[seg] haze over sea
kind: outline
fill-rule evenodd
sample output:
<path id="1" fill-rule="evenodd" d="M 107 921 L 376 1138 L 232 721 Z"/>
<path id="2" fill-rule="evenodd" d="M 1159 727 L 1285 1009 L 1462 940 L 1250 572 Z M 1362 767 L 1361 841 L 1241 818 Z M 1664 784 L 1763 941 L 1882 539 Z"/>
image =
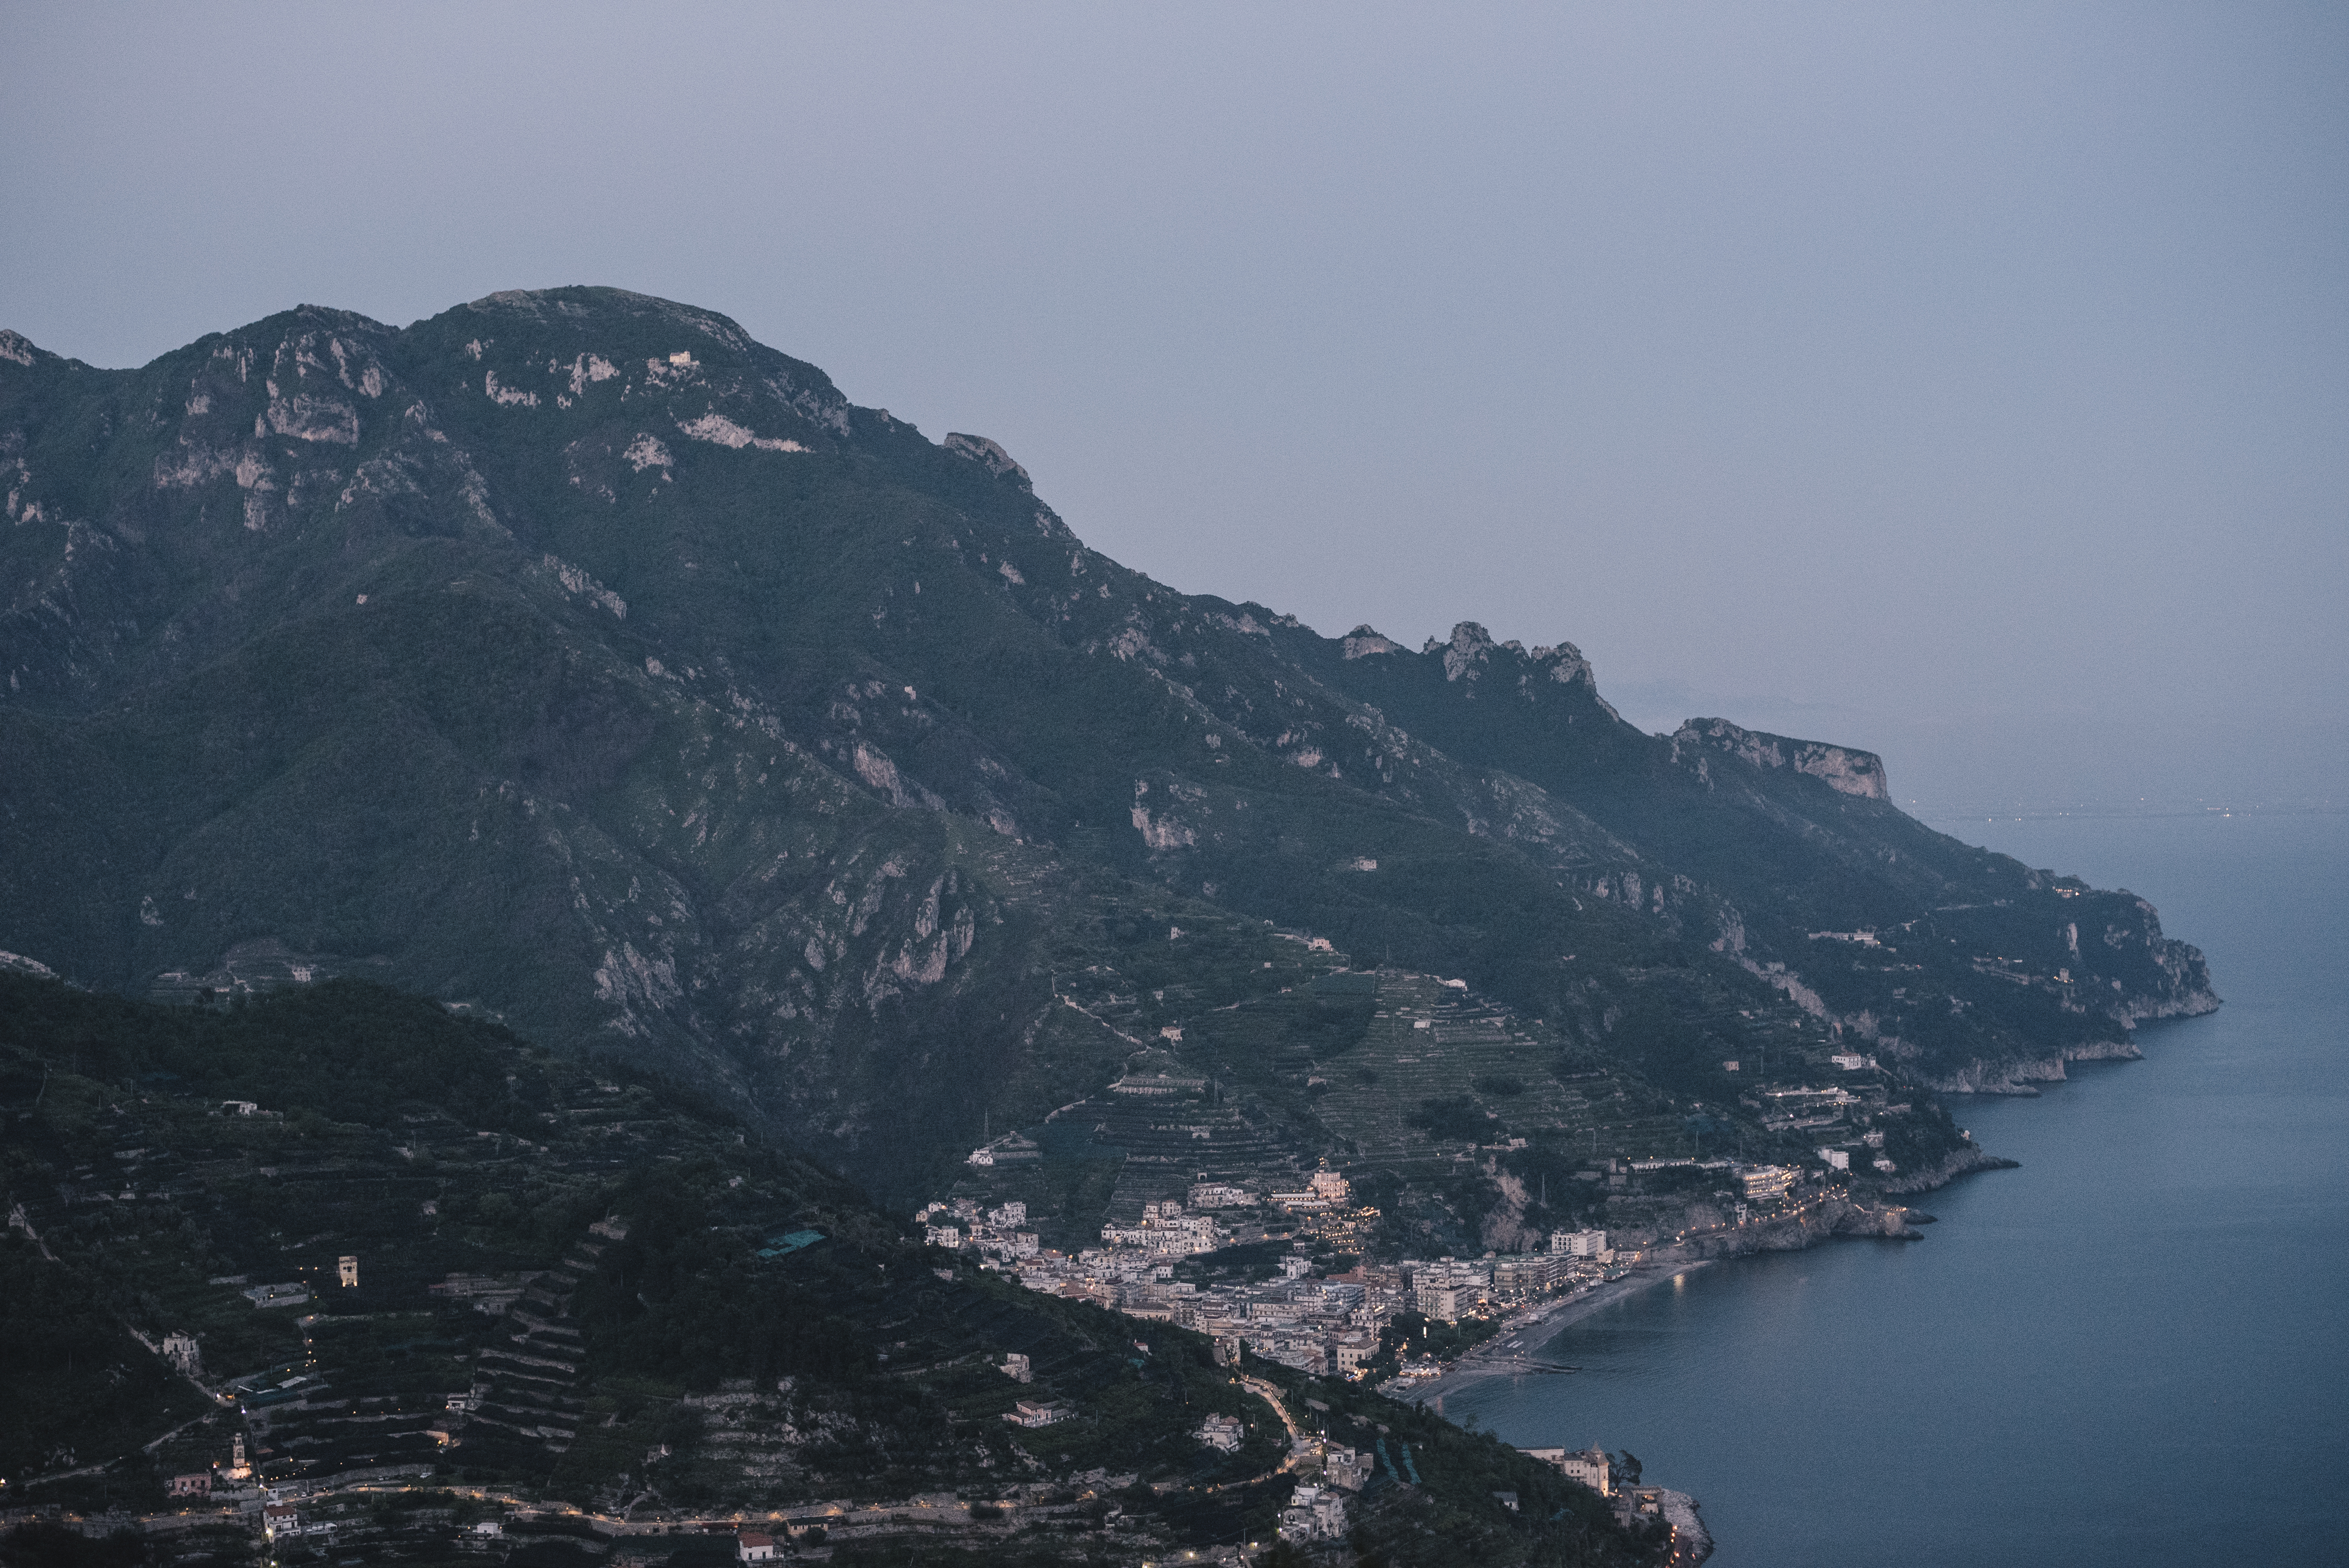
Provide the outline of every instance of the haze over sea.
<path id="1" fill-rule="evenodd" d="M 2204 947 L 2225 1005 L 2215 1016 L 2142 1028 L 2142 1062 L 2077 1065 L 2041 1099 L 1951 1102 L 1986 1149 L 2023 1162 L 1917 1200 L 1940 1219 L 1920 1243 L 1850 1243 L 1700 1269 L 1561 1330 L 1544 1353 L 1582 1372 L 1475 1383 L 1445 1400 L 1454 1419 L 1477 1418 L 1511 1442 L 1629 1448 L 1655 1481 L 1697 1494 L 1724 1568 L 2064 1564 L 2067 1566 L 2349 1562 L 2349 815 L 2060 818 L 1937 825 L 2026 861 L 2136 891 L 2159 907 L 2167 932 Z"/>

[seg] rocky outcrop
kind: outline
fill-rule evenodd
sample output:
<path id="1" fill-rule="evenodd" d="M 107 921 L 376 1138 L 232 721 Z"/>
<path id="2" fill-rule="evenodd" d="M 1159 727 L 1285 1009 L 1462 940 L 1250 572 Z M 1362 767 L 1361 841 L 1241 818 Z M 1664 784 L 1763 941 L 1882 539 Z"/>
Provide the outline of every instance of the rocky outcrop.
<path id="1" fill-rule="evenodd" d="M 1665 1520 L 1674 1530 L 1674 1553 L 1671 1561 L 1674 1568 L 1693 1568 L 1709 1558 L 1715 1543 L 1698 1514 L 1699 1501 L 1688 1493 L 1660 1488 L 1660 1499 Z"/>
<path id="2" fill-rule="evenodd" d="M 2064 1047 L 2060 1052 L 2038 1058 L 1993 1062 L 1977 1058 L 1955 1072 L 1926 1079 L 1927 1084 L 1937 1092 L 2026 1097 L 2038 1095 L 2037 1084 L 2067 1081 L 2065 1064 L 2071 1061 L 2141 1059 L 2143 1052 L 2132 1040 L 2093 1041 Z"/>
<path id="3" fill-rule="evenodd" d="M 1840 1236 L 1903 1240 L 1921 1240 L 1921 1234 L 1909 1224 L 1907 1209 L 1899 1205 L 1880 1205 L 1854 1202 L 1846 1204 L 1837 1217 L 1832 1233 Z"/>
<path id="4" fill-rule="evenodd" d="M 1989 1154 L 1971 1144 L 1952 1152 L 1936 1165 L 1915 1170 L 1884 1183 L 1883 1191 L 1889 1194 L 1904 1195 L 1934 1191 L 1967 1174 L 1980 1171 L 2020 1168 L 2018 1161 Z"/>
<path id="5" fill-rule="evenodd" d="M 987 438 L 968 434 L 949 432 L 940 444 L 944 449 L 978 462 L 998 477 L 1009 477 L 1021 486 L 1032 488 L 1030 478 L 1024 467 L 1016 462 L 999 444 Z"/>
<path id="6" fill-rule="evenodd" d="M 1455 624 L 1448 640 L 1443 644 L 1431 637 L 1422 649 L 1423 654 L 1441 653 L 1447 682 L 1476 678 L 1491 650 L 1498 645 L 1485 626 L 1472 622 L 1463 622 Z"/>
<path id="7" fill-rule="evenodd" d="M 1698 1234 L 1679 1244 L 1679 1251 L 1685 1258 L 1711 1260 L 1744 1256 L 1758 1253 L 1802 1250 L 1837 1237 L 1916 1240 L 1921 1235 L 1908 1225 L 1906 1208 L 1839 1196 L 1799 1214 Z M 1710 1217 L 1701 1204 L 1691 1211 L 1691 1223 L 1702 1223 Z M 1623 1232 L 1619 1244 L 1640 1245 L 1635 1234 Z"/>
<path id="8" fill-rule="evenodd" d="M 1671 738 L 1672 760 L 1693 769 L 1709 780 L 1714 758 L 1728 758 L 1759 770 L 1787 770 L 1816 778 L 1840 793 L 1873 799 L 1889 799 L 1889 786 L 1882 758 L 1873 752 L 1747 730 L 1721 718 L 1691 718 Z"/>
<path id="9" fill-rule="evenodd" d="M 2148 902 L 2137 900 L 2149 933 L 2148 954 L 2163 980 L 2158 990 L 2150 994 L 2132 996 L 2123 1005 L 2122 1013 L 2130 1024 L 2173 1017 L 2198 1016 L 2215 1011 L 2221 1000 L 2211 988 L 2206 958 L 2199 949 L 2188 944 L 2160 936 L 2158 913 Z"/>
<path id="10" fill-rule="evenodd" d="M 1420 652 L 1424 655 L 1441 655 L 1446 682 L 1475 681 L 1494 661 L 1496 651 L 1529 662 L 1557 684 L 1580 686 L 1611 718 L 1619 717 L 1613 707 L 1599 698 L 1593 667 L 1571 642 L 1527 648 L 1515 640 L 1496 641 L 1480 623 L 1460 622 L 1453 629 L 1447 640 L 1428 639 Z M 1368 653 L 1402 651 L 1364 624 L 1346 638 L 1344 657 L 1353 660 Z"/>

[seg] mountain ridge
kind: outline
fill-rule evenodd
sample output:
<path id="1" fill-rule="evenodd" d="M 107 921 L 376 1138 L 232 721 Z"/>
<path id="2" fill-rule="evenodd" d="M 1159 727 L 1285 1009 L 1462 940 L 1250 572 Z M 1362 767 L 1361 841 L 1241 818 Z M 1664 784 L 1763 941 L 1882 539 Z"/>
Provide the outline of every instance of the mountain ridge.
<path id="1" fill-rule="evenodd" d="M 241 944 L 273 940 L 315 971 L 343 965 L 508 1017 L 544 1039 L 614 1042 L 743 1097 L 761 1117 L 892 1193 L 936 1178 L 985 1125 L 1029 1121 L 1101 1086 L 1138 1038 L 1291 975 L 1282 929 L 1371 962 L 1462 977 L 1540 1026 L 1561 1052 L 1598 1052 L 1687 1096 L 1730 1104 L 1743 1084 L 1722 1068 L 1775 1029 L 1816 1057 L 1847 1037 L 1926 1088 L 2007 1084 L 2025 1064 L 2125 1042 L 2135 1021 L 2215 1006 L 2200 954 L 2163 936 L 2150 907 L 1957 843 L 1897 811 L 1873 755 L 1702 718 L 1658 738 L 1620 720 L 1572 643 L 1526 649 L 1467 621 L 1413 653 L 1366 628 L 1330 639 L 1262 604 L 1176 593 L 1085 547 L 999 444 L 956 432 L 938 444 L 715 314 L 617 290 L 502 292 L 401 328 L 305 305 L 120 371 L 98 371 L 0 337 L 0 466 L 7 476 L 0 797 L 0 944 L 88 983 L 131 992 L 197 987 Z M 1061 1005 L 1081 975 L 1089 1013 Z"/>

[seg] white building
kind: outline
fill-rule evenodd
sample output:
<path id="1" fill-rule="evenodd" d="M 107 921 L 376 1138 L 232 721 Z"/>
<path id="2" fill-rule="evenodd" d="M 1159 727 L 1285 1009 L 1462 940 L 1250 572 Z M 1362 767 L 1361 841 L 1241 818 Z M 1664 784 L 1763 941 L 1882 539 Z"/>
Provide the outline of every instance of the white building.
<path id="1" fill-rule="evenodd" d="M 1448 1323 L 1457 1322 L 1466 1293 L 1462 1287 L 1447 1284 L 1432 1283 L 1415 1285 L 1413 1294 L 1414 1309 L 1423 1315 Z"/>
<path id="2" fill-rule="evenodd" d="M 1283 1511 L 1278 1531 L 1283 1539 L 1293 1542 L 1317 1539 L 1340 1539 L 1345 1534 L 1344 1498 L 1335 1490 L 1309 1483 L 1297 1486 L 1288 1508 Z"/>
<path id="3" fill-rule="evenodd" d="M 1340 1315 L 1348 1315 L 1366 1303 L 1369 1288 L 1363 1284 L 1343 1280 L 1322 1280 L 1312 1287 L 1319 1298 L 1323 1310 Z"/>
<path id="4" fill-rule="evenodd" d="M 1497 1295 L 1514 1298 L 1535 1294 L 1552 1287 L 1570 1277 L 1575 1260 L 1563 1252 L 1508 1255 L 1495 1260 L 1492 1287 Z"/>
<path id="5" fill-rule="evenodd" d="M 1553 1232 L 1550 1240 L 1550 1252 L 1576 1258 L 1602 1259 L 1609 1251 L 1606 1241 L 1607 1233 L 1602 1230 L 1585 1230 L 1573 1232 L 1560 1231 Z"/>
<path id="6" fill-rule="evenodd" d="M 1253 1347 L 1265 1358 L 1312 1376 L 1325 1376 L 1329 1371 L 1329 1348 L 1319 1336 L 1309 1333 L 1272 1334 L 1260 1345 L 1251 1341 Z"/>
<path id="7" fill-rule="evenodd" d="M 1237 1417 L 1223 1415 L 1210 1415 L 1195 1429 L 1195 1435 L 1201 1443 L 1225 1452 L 1236 1451 L 1243 1443 L 1245 1437 L 1243 1424 Z"/>
<path id="8" fill-rule="evenodd" d="M 1242 1189 L 1223 1183 L 1205 1182 L 1192 1186 L 1188 1195 L 1190 1208 L 1209 1210 L 1226 1208 L 1257 1206 L 1259 1202 L 1256 1195 Z"/>
<path id="9" fill-rule="evenodd" d="M 1536 1448 L 1520 1449 L 1529 1456 L 1553 1465 L 1569 1479 L 1576 1480 L 1604 1496 L 1613 1495 L 1613 1475 L 1611 1462 L 1604 1450 L 1595 1445 L 1585 1450 L 1568 1450 L 1561 1448 Z"/>
<path id="10" fill-rule="evenodd" d="M 1178 1201 L 1148 1203 L 1142 1223 L 1137 1226 L 1104 1225 L 1101 1238 L 1113 1248 L 1128 1248 L 1153 1254 L 1181 1256 L 1214 1251 L 1226 1242 L 1226 1233 L 1207 1215 L 1185 1213 Z"/>

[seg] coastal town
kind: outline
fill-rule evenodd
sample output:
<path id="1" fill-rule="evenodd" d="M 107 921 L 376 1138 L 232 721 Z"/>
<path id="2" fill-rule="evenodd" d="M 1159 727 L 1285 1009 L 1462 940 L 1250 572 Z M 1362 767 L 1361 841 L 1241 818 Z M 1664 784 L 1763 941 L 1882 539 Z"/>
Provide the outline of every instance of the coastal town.
<path id="1" fill-rule="evenodd" d="M 1566 1055 L 1541 1026 L 1439 975 L 1331 969 L 1262 997 L 1136 1034 L 1117 996 L 1064 989 L 1061 1011 L 1127 1047 L 1118 1071 L 1091 1094 L 967 1146 L 945 1192 L 879 1227 L 762 1185 L 729 1149 L 735 1137 L 603 1070 L 512 1061 L 548 1081 L 526 1131 L 407 1108 L 383 1130 L 309 1126 L 249 1092 L 173 1105 L 150 1093 L 105 1109 L 110 1131 L 17 1204 L 11 1228 L 34 1248 L 60 1234 L 91 1256 L 126 1201 L 215 1203 L 298 1181 L 310 1203 L 349 1191 L 333 1231 L 220 1229 L 209 1266 L 184 1265 L 148 1349 L 208 1398 L 211 1413 L 143 1449 L 162 1484 L 136 1516 L 61 1508 L 5 1522 L 98 1532 L 243 1532 L 295 1568 L 424 1539 L 504 1559 L 564 1536 L 601 1561 L 696 1568 L 722 1542 L 742 1561 L 1066 1538 L 1134 1562 L 1246 1560 L 1278 1547 L 1336 1556 L 1449 1496 L 1454 1531 L 1607 1518 L 1663 1562 L 1698 1563 L 1710 1545 L 1694 1504 L 1580 1431 L 1527 1432 L 1471 1461 L 1444 1454 L 1444 1398 L 1485 1376 L 1561 1376 L 1544 1342 L 1578 1315 L 1712 1259 L 1847 1234 L 1909 1235 L 1888 1178 L 1937 1158 L 1924 1124 L 1875 1059 L 1787 1017 L 1763 1061 L 1723 1060 L 1735 1105 L 1682 1097 Z M 595 1364 L 585 1303 L 615 1331 L 658 1231 L 595 1200 L 548 1233 L 501 1190 L 517 1173 L 601 1192 L 617 1150 L 735 1174 L 704 1179 L 708 1322 L 771 1295 L 813 1323 L 849 1307 L 864 1342 L 854 1389 L 792 1375 L 643 1381 Z M 953 1441 L 900 1464 L 831 1437 L 869 1424 L 894 1387 L 938 1402 Z M 64 1452 L 26 1479 L 52 1498 L 91 1484 Z M 405 1219 L 366 1203 L 384 1171 L 400 1171 Z M 1330 1032 L 1309 1050 L 1264 1046 L 1307 1024 Z M 1077 1319 L 1098 1309 L 1129 1330 L 1105 1345 Z"/>
<path id="2" fill-rule="evenodd" d="M 1486 1321 L 1552 1296 L 1575 1294 L 1622 1276 L 1640 1260 L 1635 1251 L 1619 1258 L 1601 1230 L 1555 1231 L 1543 1252 L 1408 1260 L 1385 1265 L 1355 1260 L 1336 1273 L 1317 1266 L 1316 1257 L 1354 1245 L 1377 1212 L 1354 1204 L 1347 1178 L 1324 1168 L 1298 1191 L 1258 1193 L 1220 1182 L 1195 1185 L 1185 1199 L 1151 1202 L 1137 1223 L 1103 1225 L 1101 1246 L 1069 1253 L 1041 1247 L 1019 1202 L 983 1211 L 969 1198 L 932 1203 L 916 1214 L 930 1245 L 974 1255 L 981 1268 L 1011 1273 L 1029 1289 L 1095 1303 L 1139 1319 L 1167 1322 L 1208 1335 L 1234 1365 L 1245 1351 L 1309 1374 L 1359 1379 L 1379 1371 L 1405 1380 L 1434 1376 L 1438 1362 L 1394 1341 L 1394 1326 L 1405 1316 L 1448 1325 Z M 1251 1243 L 1261 1259 L 1268 1235 L 1278 1253 L 1259 1264 L 1264 1278 L 1206 1276 L 1193 1261 Z"/>
<path id="3" fill-rule="evenodd" d="M 450 1220 L 523 1219 L 491 1190 L 523 1164 L 543 1176 L 608 1170 L 607 1126 L 651 1155 L 710 1135 L 657 1117 L 650 1093 L 590 1071 L 566 1071 L 529 1137 L 410 1110 L 388 1132 L 303 1143 L 282 1109 L 245 1097 L 109 1109 L 116 1175 L 85 1157 L 16 1207 L 12 1229 L 36 1247 L 136 1192 L 197 1196 L 257 1176 L 322 1193 L 430 1161 L 401 1225 L 354 1206 L 349 1229 L 238 1248 L 237 1272 L 190 1274 L 150 1351 L 209 1397 L 212 1413 L 152 1446 L 165 1511 L 16 1516 L 84 1532 L 247 1532 L 291 1564 L 425 1536 L 502 1558 L 567 1532 L 615 1563 L 667 1562 L 730 1542 L 742 1561 L 1066 1533 L 1152 1562 L 1178 1541 L 1201 1560 L 1239 1562 L 1278 1546 L 1332 1554 L 1447 1484 L 1427 1433 L 1396 1426 L 1394 1399 L 1441 1420 L 1444 1398 L 1485 1376 L 1563 1376 L 1544 1342 L 1580 1315 L 1712 1259 L 1847 1234 L 1909 1235 L 1886 1179 L 1920 1160 L 1913 1112 L 1872 1057 L 1788 1034 L 1774 1062 L 1723 1060 L 1739 1109 L 1681 1099 L 1613 1071 L 1551 1063 L 1539 1027 L 1444 977 L 1333 971 L 1266 1002 L 1162 1027 L 1095 1093 L 968 1147 L 947 1191 L 889 1225 L 919 1266 L 853 1284 L 836 1217 L 765 1198 L 730 1176 L 709 1232 L 746 1290 L 803 1278 L 813 1312 L 856 1293 L 878 1334 L 869 1375 L 940 1389 L 970 1457 L 906 1466 L 885 1484 L 846 1493 L 809 1469 L 832 1416 L 792 1377 L 639 1393 L 591 1367 L 578 1293 L 645 1241 L 642 1228 L 605 1208 L 523 1253 L 415 1254 Z M 916 1348 L 931 1288 L 1114 1313 L 1132 1331 L 1118 1377 L 1154 1377 L 1180 1335 L 1221 1394 L 1158 1417 L 1176 1463 L 1108 1462 L 1099 1437 L 1122 1418 L 1096 1373 L 982 1309 L 955 1352 Z M 1695 1505 L 1582 1432 L 1525 1432 L 1516 1454 L 1557 1480 L 1533 1483 L 1522 1470 L 1471 1493 L 1480 1508 L 1517 1516 L 1533 1488 L 1559 1484 L 1684 1565 L 1710 1550 Z M 1247 1052 L 1258 1011 L 1291 1007 L 1359 1033 L 1336 1061 Z M 579 1477 L 561 1496 L 504 1478 L 552 1467 Z"/>
<path id="4" fill-rule="evenodd" d="M 1101 1246 L 1067 1253 L 1041 1246 L 1018 1202 L 982 1211 L 968 1198 L 927 1204 L 917 1215 L 926 1244 L 958 1264 L 1016 1279 L 1024 1288 L 1198 1332 L 1268 1421 L 1210 1414 L 1191 1434 L 1206 1449 L 1236 1455 L 1253 1435 L 1269 1432 L 1278 1446 L 1269 1472 L 1233 1485 L 1288 1489 L 1266 1537 L 1191 1554 L 1193 1560 L 1239 1565 L 1279 1541 L 1308 1549 L 1344 1542 L 1364 1494 L 1422 1484 L 1412 1442 L 1381 1435 L 1361 1448 L 1330 1439 L 1319 1418 L 1329 1408 L 1252 1370 L 1260 1362 L 1410 1398 L 1452 1365 L 1426 1347 L 1433 1330 L 1454 1354 L 1631 1279 L 1648 1257 L 1594 1229 L 1554 1232 L 1539 1252 L 1319 1266 L 1332 1249 L 1357 1245 L 1376 1212 L 1357 1201 L 1346 1176 L 1323 1168 L 1294 1190 L 1258 1191 L 1214 1181 L 1148 1206 L 1137 1223 L 1104 1225 Z M 523 1414 L 512 1380 L 560 1381 L 577 1346 L 561 1321 L 562 1271 L 517 1284 L 454 1274 L 429 1292 L 516 1328 L 512 1348 L 487 1352 L 474 1386 L 430 1410 L 407 1400 L 363 1413 L 369 1427 L 416 1428 L 422 1452 L 391 1454 L 379 1435 L 374 1464 L 310 1476 L 264 1460 L 316 1422 L 348 1419 L 315 1357 L 223 1381 L 208 1375 L 197 1338 L 174 1333 L 150 1347 L 215 1407 L 212 1413 L 157 1441 L 170 1506 L 137 1515 L 12 1508 L 0 1524 L 47 1524 L 99 1537 L 128 1529 L 198 1546 L 254 1534 L 275 1559 L 325 1558 L 425 1528 L 466 1553 L 501 1558 L 535 1539 L 592 1539 L 618 1568 L 667 1562 L 683 1538 L 726 1538 L 742 1564 L 792 1555 L 820 1561 L 849 1543 L 998 1539 L 1017 1530 L 1076 1526 L 1116 1531 L 1114 1499 L 1136 1480 L 1103 1470 L 1049 1480 L 1009 1481 L 984 1499 L 944 1491 L 890 1500 L 829 1498 L 762 1512 L 669 1507 L 641 1499 L 585 1509 L 492 1486 L 450 1484 L 444 1461 L 469 1429 L 508 1428 Z M 1674 1563 L 1700 1563 L 1711 1545 L 1691 1498 L 1642 1481 L 1635 1463 L 1596 1446 L 1521 1449 L 1606 1501 L 1619 1521 L 1669 1531 Z M 342 1253 L 310 1278 L 254 1285 L 223 1279 L 257 1314 L 305 1307 L 362 1285 L 362 1258 Z M 1019 1397 L 1002 1420 L 1034 1434 L 1083 1415 L 1067 1400 Z M 1787 1202 L 1795 1171 L 1755 1167 L 1733 1173 L 1759 1205 Z M 1237 1277 L 1180 1278 L 1234 1248 L 1271 1261 Z M 564 1270 L 585 1272 L 592 1251 L 626 1237 L 626 1226 L 598 1222 Z M 1015 1385 L 1034 1379 L 1029 1357 L 1009 1352 L 993 1366 Z M 731 1386 L 698 1402 L 721 1411 L 756 1397 Z M 1534 1357 L 1485 1353 L 1492 1368 L 1541 1369 Z M 305 1341 L 328 1320 L 302 1315 Z M 1516 1493 L 1495 1491 L 1495 1505 L 1515 1511 Z M 20 1208 L 15 1228 L 38 1240 Z"/>
<path id="5" fill-rule="evenodd" d="M 1299 1188 L 1258 1190 L 1227 1181 L 1200 1181 L 1182 1198 L 1150 1201 L 1136 1222 L 1102 1225 L 1099 1245 L 1068 1252 L 1043 1246 L 1020 1201 L 985 1208 L 968 1196 L 933 1202 L 916 1213 L 928 1245 L 1017 1279 L 1027 1289 L 1092 1303 L 1142 1321 L 1168 1323 L 1206 1335 L 1237 1377 L 1252 1356 L 1316 1377 L 1374 1382 L 1382 1392 L 1409 1399 L 1433 1387 L 1456 1366 L 1485 1371 L 1558 1371 L 1525 1349 L 1524 1332 L 1576 1305 L 1597 1305 L 1651 1264 L 1649 1250 L 1612 1246 L 1603 1229 L 1554 1230 L 1537 1250 L 1368 1263 L 1358 1253 L 1379 1213 L 1357 1200 L 1349 1179 L 1323 1164 Z M 1381 1474 L 1412 1480 L 1410 1453 L 1332 1448 L 1292 1431 L 1296 1488 L 1278 1526 L 1281 1538 L 1299 1543 L 1344 1538 L 1349 1498 Z M 1674 1563 L 1701 1562 L 1711 1542 L 1686 1495 L 1640 1484 L 1639 1473 L 1595 1446 L 1523 1449 L 1609 1501 L 1620 1520 L 1661 1519 L 1672 1533 Z M 1798 1191 L 1805 1172 L 1790 1166 L 1659 1159 L 1595 1172 L 1601 1180 L 1691 1165 L 1733 1185 L 1735 1226 L 1799 1218 L 1821 1198 Z M 1061 1402 L 1024 1401 L 1005 1419 L 1027 1427 L 1045 1427 L 1078 1413 Z M 1211 1447 L 1237 1448 L 1240 1423 L 1211 1417 L 1195 1435 Z M 1653 1253 L 1654 1262 L 1686 1266 L 1685 1234 Z M 1024 1357 L 1007 1357 L 1002 1371 L 1026 1382 Z M 1216 1267 L 1217 1254 L 1247 1259 L 1234 1270 Z M 1437 1325 L 1450 1358 L 1429 1348 Z M 992 1163 L 985 1149 L 973 1152 L 974 1164 Z M 1848 1169 L 1821 1153 L 1827 1171 Z"/>

